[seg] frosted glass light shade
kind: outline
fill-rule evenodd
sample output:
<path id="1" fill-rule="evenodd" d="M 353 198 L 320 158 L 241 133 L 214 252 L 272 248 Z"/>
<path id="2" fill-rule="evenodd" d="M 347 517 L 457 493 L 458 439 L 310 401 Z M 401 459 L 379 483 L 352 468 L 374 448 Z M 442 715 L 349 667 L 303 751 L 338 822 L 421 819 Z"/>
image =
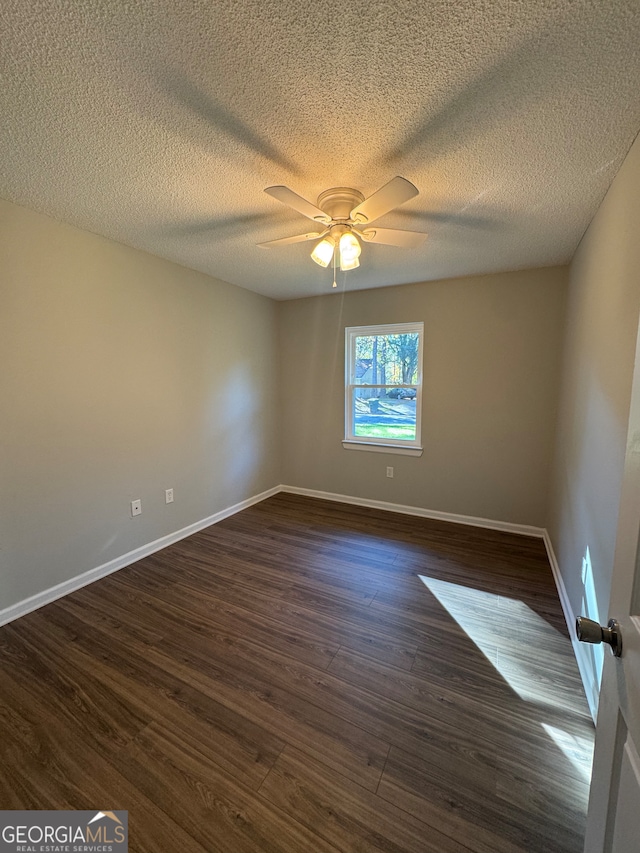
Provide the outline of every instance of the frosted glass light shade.
<path id="1" fill-rule="evenodd" d="M 341 271 L 348 271 L 356 268 L 360 266 L 359 257 L 354 257 L 348 260 L 341 259 L 340 265 Z"/>
<path id="2" fill-rule="evenodd" d="M 323 267 L 327 267 L 332 259 L 335 246 L 333 241 L 326 237 L 317 244 L 311 254 L 311 258 L 318 264 Z"/>
<path id="3" fill-rule="evenodd" d="M 340 257 L 340 266 L 341 270 L 345 271 L 357 268 L 359 265 L 359 257 L 361 253 L 361 247 L 355 235 L 349 231 L 341 236 L 339 245 Z"/>

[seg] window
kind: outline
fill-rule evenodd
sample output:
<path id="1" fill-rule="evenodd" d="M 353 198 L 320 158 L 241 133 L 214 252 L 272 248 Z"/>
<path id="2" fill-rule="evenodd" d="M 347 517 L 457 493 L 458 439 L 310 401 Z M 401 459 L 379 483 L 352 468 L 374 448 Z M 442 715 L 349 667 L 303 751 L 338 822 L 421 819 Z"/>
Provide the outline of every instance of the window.
<path id="1" fill-rule="evenodd" d="M 362 327 L 350 327 L 346 329 L 345 435 L 344 446 L 350 449 L 365 449 L 421 455 L 420 423 L 421 419 L 423 323 L 405 323 Z"/>

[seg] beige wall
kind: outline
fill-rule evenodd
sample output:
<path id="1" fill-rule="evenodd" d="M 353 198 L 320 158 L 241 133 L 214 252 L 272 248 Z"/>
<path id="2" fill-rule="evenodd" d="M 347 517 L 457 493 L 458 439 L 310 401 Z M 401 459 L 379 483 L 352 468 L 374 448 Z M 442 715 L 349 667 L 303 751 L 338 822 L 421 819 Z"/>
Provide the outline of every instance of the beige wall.
<path id="1" fill-rule="evenodd" d="M 0 202 L 0 519 L 0 609 L 108 561 L 278 484 L 279 480 L 276 393 L 276 305 L 268 299 L 76 229 L 7 202 Z M 130 500 L 142 498 L 143 515 L 130 519 Z M 175 503 L 165 506 L 164 489 L 175 488 Z"/>
<path id="2" fill-rule="evenodd" d="M 606 623 L 612 569 L 640 301 L 639 271 L 640 267 L 640 140 L 636 141 L 576 252 L 571 268 L 557 450 L 553 472 L 548 527 L 568 597 L 575 615 L 583 613 Z M 597 693 L 597 654 L 581 645 L 580 649 Z M 583 565 L 591 564 L 591 579 L 583 580 Z"/>
<path id="3" fill-rule="evenodd" d="M 557 403 L 558 377 L 566 287 L 566 268 L 552 268 L 388 288 L 290 301 L 280 305 L 283 478 L 284 484 L 458 514 L 538 526 L 544 524 Z M 340 444 L 344 434 L 344 330 L 346 326 L 410 321 L 425 321 L 423 425 L 424 455 L 420 458 L 346 450 Z M 387 464 L 395 468 L 393 480 L 384 475 Z"/>

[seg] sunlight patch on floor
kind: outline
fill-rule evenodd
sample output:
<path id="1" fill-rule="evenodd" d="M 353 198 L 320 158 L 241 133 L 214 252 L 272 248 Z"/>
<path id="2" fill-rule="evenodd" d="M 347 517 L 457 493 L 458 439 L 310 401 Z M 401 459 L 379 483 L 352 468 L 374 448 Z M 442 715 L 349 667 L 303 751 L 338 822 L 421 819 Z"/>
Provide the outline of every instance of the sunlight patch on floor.
<path id="1" fill-rule="evenodd" d="M 522 601 L 440 580 L 418 575 L 420 579 L 515 692 L 525 701 L 556 708 L 575 710 L 576 692 L 582 688 L 572 658 L 567 658 L 567 639 Z M 562 687 L 558 687 L 559 678 L 563 679 Z M 494 651 L 497 644 L 499 649 L 496 656 Z"/>
<path id="2" fill-rule="evenodd" d="M 551 725 L 542 722 L 542 727 L 570 761 L 580 775 L 580 779 L 588 785 L 591 781 L 591 777 L 593 754 L 593 739 L 577 736 Z"/>
<path id="3" fill-rule="evenodd" d="M 590 784 L 593 753 L 593 737 L 591 733 L 591 722 L 573 654 L 568 652 L 570 641 L 522 601 L 436 579 L 418 575 L 422 582 L 483 654 L 514 692 L 523 700 L 538 706 L 542 715 L 557 711 L 574 713 L 577 724 L 584 720 L 584 737 L 539 720 L 543 730 L 578 772 L 581 781 Z"/>

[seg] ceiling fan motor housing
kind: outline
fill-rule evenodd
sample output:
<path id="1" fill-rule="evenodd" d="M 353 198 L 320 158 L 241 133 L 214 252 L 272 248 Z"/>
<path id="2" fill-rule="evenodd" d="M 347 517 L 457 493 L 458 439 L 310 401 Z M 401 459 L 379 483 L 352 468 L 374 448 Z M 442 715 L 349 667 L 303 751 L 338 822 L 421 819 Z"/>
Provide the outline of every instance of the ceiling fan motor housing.
<path id="1" fill-rule="evenodd" d="M 333 220 L 349 220 L 351 211 L 365 199 L 362 193 L 352 188 L 342 187 L 337 187 L 326 190 L 318 196 L 317 206 Z"/>

